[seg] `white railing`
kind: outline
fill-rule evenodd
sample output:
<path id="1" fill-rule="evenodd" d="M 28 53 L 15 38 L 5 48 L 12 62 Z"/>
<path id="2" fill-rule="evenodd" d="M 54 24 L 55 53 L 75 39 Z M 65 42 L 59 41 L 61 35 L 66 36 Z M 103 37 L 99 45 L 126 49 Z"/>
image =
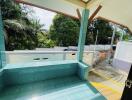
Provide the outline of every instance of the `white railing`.
<path id="1" fill-rule="evenodd" d="M 76 59 L 77 51 L 37 51 L 33 50 L 35 51 L 26 50 L 28 51 L 24 50 L 22 51 L 6 51 L 6 55 L 7 63 L 11 64 L 20 63 L 30 62 L 39 61 L 52 61 L 67 60 L 74 60 Z M 89 64 L 91 64 L 92 63 L 93 51 L 85 51 L 84 54 L 84 61 Z"/>

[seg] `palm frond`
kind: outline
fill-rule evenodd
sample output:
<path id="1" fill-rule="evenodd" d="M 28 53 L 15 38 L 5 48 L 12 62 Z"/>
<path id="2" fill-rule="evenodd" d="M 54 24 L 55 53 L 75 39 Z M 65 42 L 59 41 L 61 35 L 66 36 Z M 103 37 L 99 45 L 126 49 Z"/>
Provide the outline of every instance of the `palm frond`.
<path id="1" fill-rule="evenodd" d="M 4 23 L 5 27 L 14 29 L 19 30 L 24 30 L 25 28 L 25 27 L 22 23 L 17 20 L 4 20 Z"/>

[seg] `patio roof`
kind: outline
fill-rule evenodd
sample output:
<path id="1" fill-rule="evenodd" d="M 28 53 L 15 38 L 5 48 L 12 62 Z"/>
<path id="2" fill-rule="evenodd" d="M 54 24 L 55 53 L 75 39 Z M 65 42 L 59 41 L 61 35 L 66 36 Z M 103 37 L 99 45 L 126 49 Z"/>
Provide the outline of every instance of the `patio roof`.
<path id="1" fill-rule="evenodd" d="M 79 9 L 80 13 L 82 12 L 83 8 L 86 8 L 90 10 L 90 15 L 96 10 L 99 5 L 101 5 L 103 6 L 99 13 L 95 16 L 98 17 L 100 17 L 99 16 L 112 21 L 117 23 L 121 23 L 119 24 L 128 27 L 131 31 L 132 29 L 132 23 L 131 25 L 132 19 L 131 21 L 132 15 L 131 10 L 132 8 L 131 3 L 132 5 L 132 0 L 17 0 L 15 1 L 19 2 L 35 6 L 52 11 L 59 12 L 57 13 L 62 13 L 66 15 L 68 15 L 72 17 L 78 18 L 78 16 L 76 10 Z"/>

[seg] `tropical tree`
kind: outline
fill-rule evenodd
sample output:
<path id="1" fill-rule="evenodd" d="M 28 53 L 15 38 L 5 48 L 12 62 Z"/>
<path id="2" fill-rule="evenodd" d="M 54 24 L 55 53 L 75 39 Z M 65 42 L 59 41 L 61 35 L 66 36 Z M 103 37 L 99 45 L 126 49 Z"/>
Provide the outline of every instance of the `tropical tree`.
<path id="1" fill-rule="evenodd" d="M 35 49 L 33 48 L 37 47 L 38 43 L 37 33 L 42 31 L 43 24 L 42 26 L 39 21 L 39 20 L 29 18 L 28 15 L 29 12 L 31 12 L 31 10 L 25 6 L 20 5 L 18 4 L 13 0 L 1 0 L 0 3 L 2 14 L 2 16 L 4 24 L 5 34 L 6 46 L 6 50 L 23 49 Z"/>
<path id="2" fill-rule="evenodd" d="M 61 46 L 77 45 L 78 41 L 79 27 L 79 26 L 75 19 L 73 19 L 69 17 L 65 16 L 61 14 L 57 14 L 54 18 L 53 20 L 53 24 L 50 28 L 50 33 L 49 31 L 50 37 L 54 42 L 55 40 L 56 45 Z"/>
<path id="3" fill-rule="evenodd" d="M 50 39 L 48 32 L 42 32 L 37 34 L 38 40 L 38 46 L 36 47 L 41 48 L 50 48 L 55 46 L 55 42 L 54 41 Z"/>
<path id="4" fill-rule="evenodd" d="M 80 21 L 60 14 L 57 14 L 54 19 L 53 21 L 53 25 L 50 28 L 50 32 L 49 32 L 51 36 L 51 40 L 52 38 L 56 43 L 56 45 L 63 46 L 75 45 L 76 46 L 78 42 L 78 38 L 80 25 Z M 112 36 L 113 31 L 109 23 L 103 20 L 98 20 L 100 19 L 96 20 L 95 20 L 91 23 L 89 23 L 88 28 L 86 40 L 86 45 L 90 44 L 94 44 L 96 38 L 97 32 L 98 30 L 98 44 L 109 44 L 110 42 L 110 41 L 109 37 L 113 37 Z"/>
<path id="5" fill-rule="evenodd" d="M 93 30 L 92 28 L 93 33 L 91 34 L 93 38 L 93 41 L 97 40 L 96 39 L 97 31 L 98 33 L 98 39 L 97 43 L 100 44 L 109 44 L 110 43 L 110 39 L 108 38 L 112 37 L 113 31 L 112 27 L 110 26 L 109 22 L 107 22 L 103 20 L 98 19 L 96 20 L 95 20 L 91 23 L 93 27 L 94 26 Z"/>

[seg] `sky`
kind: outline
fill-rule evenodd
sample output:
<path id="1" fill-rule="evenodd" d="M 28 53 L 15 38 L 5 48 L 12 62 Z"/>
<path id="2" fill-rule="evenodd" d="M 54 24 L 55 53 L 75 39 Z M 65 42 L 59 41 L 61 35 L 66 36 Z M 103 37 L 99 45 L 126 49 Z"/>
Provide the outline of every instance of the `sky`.
<path id="1" fill-rule="evenodd" d="M 33 15 L 35 18 L 40 19 L 40 24 L 44 24 L 44 27 L 42 28 L 49 30 L 50 27 L 52 23 L 53 19 L 56 14 L 56 13 L 42 9 L 36 7 L 32 7 L 33 13 L 34 11 Z"/>

